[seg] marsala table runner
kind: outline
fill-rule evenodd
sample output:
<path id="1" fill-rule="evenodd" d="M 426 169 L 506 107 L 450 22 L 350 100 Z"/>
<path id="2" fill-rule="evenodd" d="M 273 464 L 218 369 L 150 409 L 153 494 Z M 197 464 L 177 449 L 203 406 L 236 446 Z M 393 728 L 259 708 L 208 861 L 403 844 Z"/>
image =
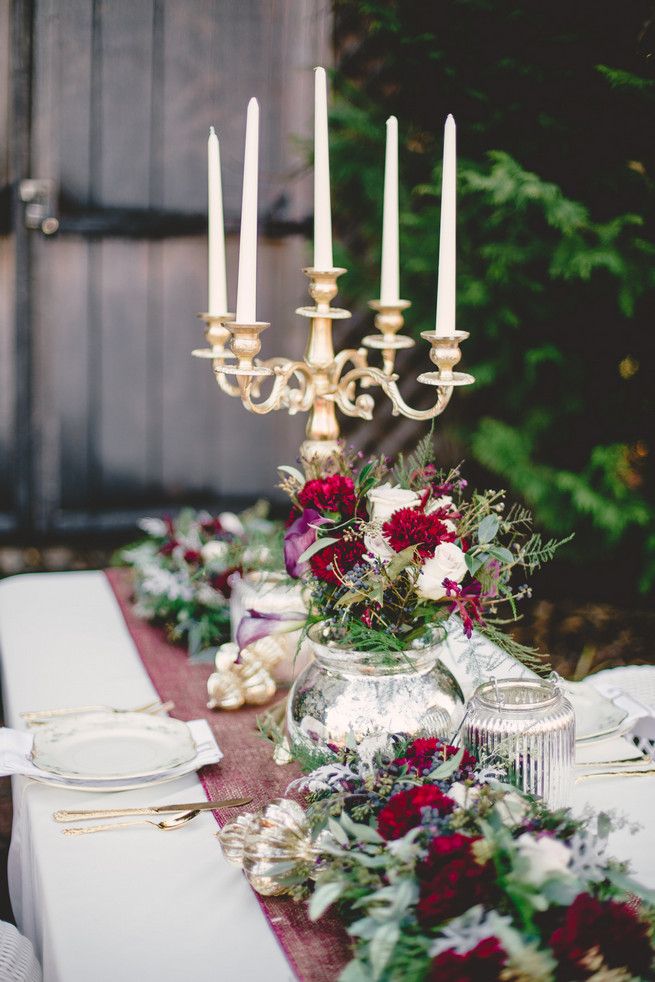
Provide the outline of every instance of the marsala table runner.
<path id="1" fill-rule="evenodd" d="M 224 821 L 242 811 L 256 811 L 273 798 L 285 796 L 287 785 L 300 773 L 295 763 L 279 767 L 271 760 L 271 745 L 257 734 L 255 718 L 262 708 L 246 708 L 228 712 L 207 709 L 206 681 L 212 669 L 208 664 L 191 664 L 185 651 L 168 643 L 163 630 L 155 628 L 135 615 L 132 608 L 129 572 L 121 569 L 110 569 L 105 571 L 144 665 L 161 699 L 175 701 L 171 715 L 182 720 L 204 718 L 208 720 L 224 755 L 220 763 L 202 768 L 198 775 L 209 799 L 253 794 L 253 802 L 244 809 L 220 813 Z M 302 982 L 333 982 L 349 959 L 348 938 L 337 919 L 328 914 L 315 923 L 308 920 L 305 905 L 286 898 L 266 898 L 256 895 L 273 930 Z"/>

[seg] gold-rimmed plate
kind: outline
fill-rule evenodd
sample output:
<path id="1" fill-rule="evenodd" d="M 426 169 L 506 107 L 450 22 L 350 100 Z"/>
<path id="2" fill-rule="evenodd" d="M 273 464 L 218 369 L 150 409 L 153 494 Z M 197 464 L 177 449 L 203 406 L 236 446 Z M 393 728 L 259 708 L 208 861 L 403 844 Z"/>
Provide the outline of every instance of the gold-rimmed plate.
<path id="1" fill-rule="evenodd" d="M 99 783 L 146 778 L 154 778 L 192 760 L 197 755 L 197 748 L 187 725 L 179 720 L 133 713 L 88 713 L 83 716 L 71 717 L 44 724 L 35 733 L 32 751 L 32 763 L 39 769 L 58 778 Z"/>

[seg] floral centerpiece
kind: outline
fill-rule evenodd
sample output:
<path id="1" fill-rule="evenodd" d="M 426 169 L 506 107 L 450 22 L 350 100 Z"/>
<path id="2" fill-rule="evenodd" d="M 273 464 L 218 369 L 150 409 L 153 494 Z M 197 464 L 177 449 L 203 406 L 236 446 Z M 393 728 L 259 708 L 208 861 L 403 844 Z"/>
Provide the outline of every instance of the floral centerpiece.
<path id="1" fill-rule="evenodd" d="M 630 879 L 626 866 L 606 856 L 607 836 L 613 822 L 605 815 L 575 819 L 567 810 L 551 811 L 541 802 L 499 782 L 493 772 L 480 767 L 466 751 L 433 739 L 418 739 L 408 745 L 390 742 L 383 750 L 370 745 L 338 754 L 290 787 L 310 793 L 306 811 L 293 799 L 283 799 L 225 826 L 219 834 L 227 859 L 244 868 L 254 888 L 268 894 L 290 893 L 297 901 L 308 898 L 310 918 L 317 919 L 335 904 L 354 945 L 354 958 L 340 975 L 340 982 L 616 982 L 653 979 L 655 896 Z"/>
<path id="2" fill-rule="evenodd" d="M 268 520 L 268 503 L 262 501 L 240 514 L 225 512 L 215 515 L 203 510 L 184 509 L 176 517 L 144 518 L 137 523 L 146 535 L 143 540 L 121 550 L 116 557 L 118 562 L 130 566 L 134 573 L 135 611 L 144 618 L 164 625 L 173 641 L 185 640 L 190 656 L 212 660 L 217 647 L 230 639 L 230 579 L 236 572 L 275 569 L 282 565 L 282 528 L 280 523 Z"/>
<path id="3" fill-rule="evenodd" d="M 506 511 L 504 491 L 487 490 L 466 495 L 467 485 L 458 467 L 447 474 L 435 470 L 430 437 L 426 437 L 408 459 L 401 457 L 394 468 L 386 458 L 362 462 L 361 456 L 345 453 L 335 458 L 335 472 L 325 475 L 314 462 L 306 464 L 307 477 L 291 467 L 282 468 L 282 486 L 293 502 L 284 538 L 284 554 L 288 574 L 304 582 L 309 612 L 308 623 L 319 621 L 340 632 L 344 644 L 371 651 L 405 650 L 434 634 L 453 612 L 459 613 L 468 638 L 475 628 L 528 662 L 535 653 L 513 643 L 498 627 L 517 616 L 517 603 L 531 591 L 523 579 L 551 557 L 561 542 L 545 541 L 531 529 L 531 514 L 518 504 Z M 518 573 L 523 578 L 517 587 L 510 582 Z"/>

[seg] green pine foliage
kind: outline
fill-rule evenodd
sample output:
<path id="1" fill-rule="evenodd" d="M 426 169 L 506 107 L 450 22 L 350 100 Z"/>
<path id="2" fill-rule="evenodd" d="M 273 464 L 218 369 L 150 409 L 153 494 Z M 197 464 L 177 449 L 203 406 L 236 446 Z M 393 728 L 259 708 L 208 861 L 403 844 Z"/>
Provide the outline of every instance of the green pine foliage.
<path id="1" fill-rule="evenodd" d="M 491 473 L 532 511 L 545 540 L 576 534 L 565 558 L 592 578 L 597 599 L 636 599 L 655 585 L 653 501 L 655 494 L 655 388 L 651 382 L 655 337 L 655 141 L 652 137 L 655 92 L 655 3 L 637 0 L 632 5 L 598 4 L 593 0 L 512 3 L 507 0 L 335 0 L 337 67 L 333 81 L 335 105 L 331 127 L 331 160 L 335 221 L 343 247 L 334 260 L 350 269 L 344 288 L 358 304 L 378 295 L 385 119 L 393 112 L 399 118 L 401 194 L 401 295 L 412 301 L 405 328 L 417 337 L 434 326 L 443 126 L 448 111 L 454 113 L 458 129 L 458 326 L 472 335 L 463 347 L 463 369 L 476 376 L 476 386 L 459 391 L 437 426 L 456 456 L 438 463 L 451 467 L 463 459 L 480 467 L 479 486 Z"/>

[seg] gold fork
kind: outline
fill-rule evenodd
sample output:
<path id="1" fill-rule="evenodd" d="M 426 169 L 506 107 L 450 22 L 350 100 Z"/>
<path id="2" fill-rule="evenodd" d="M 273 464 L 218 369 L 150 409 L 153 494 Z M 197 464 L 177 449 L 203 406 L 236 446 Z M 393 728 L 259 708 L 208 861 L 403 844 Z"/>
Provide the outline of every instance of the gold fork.
<path id="1" fill-rule="evenodd" d="M 164 831 L 173 830 L 179 828 L 193 820 L 200 812 L 200 810 L 194 810 L 175 815 L 170 819 L 159 822 L 155 822 L 147 820 L 140 820 L 115 823 L 85 827 L 75 827 L 62 830 L 62 834 L 72 836 L 115 829 L 141 825 L 148 825 Z"/>

